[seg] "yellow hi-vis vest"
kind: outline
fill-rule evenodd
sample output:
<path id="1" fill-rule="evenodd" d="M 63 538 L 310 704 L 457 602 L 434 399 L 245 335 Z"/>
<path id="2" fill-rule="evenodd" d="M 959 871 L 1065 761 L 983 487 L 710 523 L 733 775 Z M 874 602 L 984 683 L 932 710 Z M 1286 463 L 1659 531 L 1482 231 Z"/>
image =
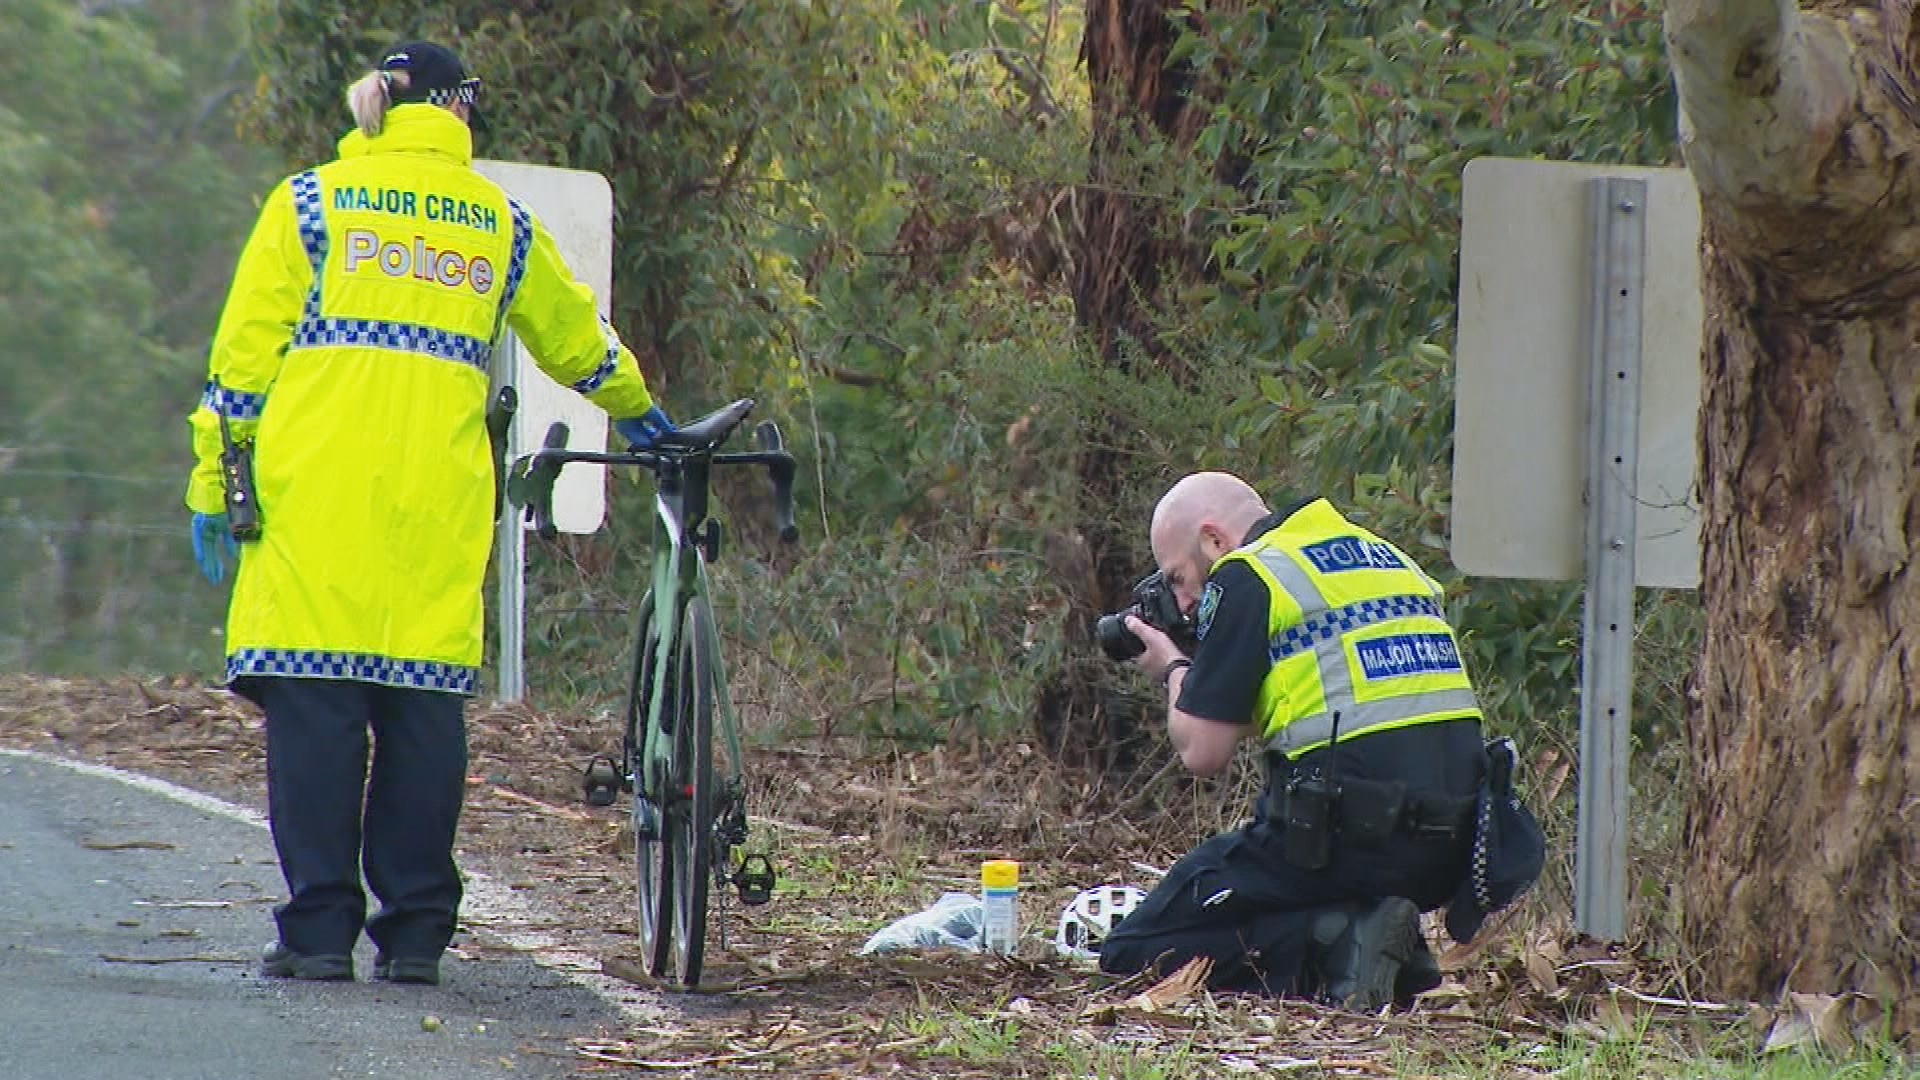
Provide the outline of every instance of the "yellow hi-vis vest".
<path id="1" fill-rule="evenodd" d="M 471 134 L 450 110 L 409 103 L 390 109 L 381 135 L 343 138 L 340 159 L 294 175 L 270 194 L 242 254 L 211 353 L 209 385 L 191 421 L 197 460 L 185 501 L 197 513 L 224 510 L 218 462 L 223 417 L 236 440 L 253 438 L 261 538 L 243 546 L 226 628 L 228 679 L 258 676 L 346 679 L 406 687 L 471 693 L 482 656 L 483 590 L 492 537 L 493 465 L 484 423 L 494 348 L 504 329 L 512 328 L 545 372 L 620 418 L 642 415 L 652 402 L 633 356 L 598 313 L 591 291 L 576 281 L 541 222 L 471 166 Z"/>
<path id="2" fill-rule="evenodd" d="M 1443 609 L 1441 587 L 1395 546 L 1348 521 L 1323 498 L 1306 506 L 1252 542 L 1222 557 L 1217 566 L 1232 560 L 1244 561 L 1269 589 L 1269 671 L 1258 694 L 1255 717 L 1271 749 L 1291 760 L 1328 744 L 1386 730 L 1439 721 L 1480 717 L 1479 708 Z"/>

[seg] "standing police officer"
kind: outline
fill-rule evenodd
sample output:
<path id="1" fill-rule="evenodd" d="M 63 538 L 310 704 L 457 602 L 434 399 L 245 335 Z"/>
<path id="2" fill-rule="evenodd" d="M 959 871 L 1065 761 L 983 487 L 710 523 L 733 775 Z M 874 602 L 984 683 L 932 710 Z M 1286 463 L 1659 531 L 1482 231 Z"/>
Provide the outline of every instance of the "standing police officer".
<path id="1" fill-rule="evenodd" d="M 1466 877 L 1476 801 L 1484 770 L 1479 708 L 1443 612 L 1440 587 L 1402 551 L 1346 519 L 1323 498 L 1271 513 L 1256 491 L 1229 473 L 1198 473 L 1179 480 L 1155 508 L 1150 537 L 1155 558 L 1182 611 L 1194 615 L 1198 645 L 1189 660 L 1166 634 L 1130 615 L 1126 625 L 1147 647 L 1135 661 L 1168 689 L 1168 737 L 1188 770 L 1206 777 L 1226 768 L 1243 736 L 1264 739 L 1270 777 L 1250 825 L 1210 839 L 1178 862 L 1100 948 L 1101 968 L 1116 974 L 1175 967 L 1198 955 L 1213 958 L 1215 987 L 1318 996 L 1367 1012 L 1438 985 L 1439 973 L 1420 933 L 1417 913 L 1447 904 Z"/>
<path id="2" fill-rule="evenodd" d="M 233 507 L 258 511 L 258 532 L 246 531 L 225 634 L 228 685 L 265 709 L 270 820 L 290 899 L 276 910 L 279 935 L 262 957 L 267 976 L 351 980 L 351 953 L 363 928 L 376 947 L 375 978 L 436 984 L 463 890 L 452 852 L 468 761 L 463 709 L 482 659 L 483 586 L 493 533 L 494 462 L 485 425 L 490 365 L 503 330 L 512 328 L 549 375 L 608 410 L 622 435 L 644 447 L 672 424 L 654 404 L 636 364 L 534 215 L 473 169 L 469 123 L 480 87 L 450 50 L 428 42 L 397 46 L 347 93 L 358 128 L 341 140 L 339 160 L 298 173 L 271 192 L 243 252 L 212 348 L 208 387 L 191 420 L 197 464 L 187 492 L 197 562 L 216 584 L 238 550 L 221 466 L 224 446 L 251 446 L 253 499 Z M 361 867 L 381 909 L 367 920 Z"/>

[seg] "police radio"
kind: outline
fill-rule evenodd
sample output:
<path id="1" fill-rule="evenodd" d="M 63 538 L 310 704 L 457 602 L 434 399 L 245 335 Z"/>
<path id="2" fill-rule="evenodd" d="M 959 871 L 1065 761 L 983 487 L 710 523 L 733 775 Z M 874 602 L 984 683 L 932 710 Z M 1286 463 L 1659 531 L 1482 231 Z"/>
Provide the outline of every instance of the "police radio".
<path id="1" fill-rule="evenodd" d="M 252 542 L 260 537 L 261 525 L 252 467 L 252 440 L 237 442 L 232 438 L 227 417 L 223 414 L 218 416 L 223 450 L 219 459 L 230 534 L 237 542 Z"/>

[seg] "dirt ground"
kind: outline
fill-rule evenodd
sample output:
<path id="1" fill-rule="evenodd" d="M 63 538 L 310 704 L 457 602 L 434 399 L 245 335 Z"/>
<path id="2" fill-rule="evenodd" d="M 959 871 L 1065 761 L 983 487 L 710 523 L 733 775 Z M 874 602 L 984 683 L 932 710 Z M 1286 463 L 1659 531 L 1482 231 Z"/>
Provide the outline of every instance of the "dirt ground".
<path id="1" fill-rule="evenodd" d="M 1021 747 L 855 755 L 852 742 L 748 751 L 754 850 L 768 851 L 782 874 L 773 904 L 751 909 L 731 903 L 709 948 L 709 984 L 696 994 L 659 990 L 639 976 L 633 922 L 632 845 L 624 805 L 592 808 L 580 799 L 579 767 L 616 743 L 610 721 L 481 704 L 470 709 L 471 755 L 461 861 L 528 901 L 541 933 L 640 987 L 657 1007 L 623 1030 L 580 1032 L 573 1041 L 583 1074 L 646 1072 L 693 1076 L 757 1072 L 794 1077 L 1213 1076 L 1224 1071 L 1293 1076 L 1549 1075 L 1566 1064 L 1569 1043 L 1629 1038 L 1680 1061 L 1739 1026 L 1744 1009 L 1676 1000 L 1673 982 L 1624 951 L 1576 943 L 1527 902 L 1497 920 L 1473 946 L 1441 948 L 1447 982 L 1404 1012 L 1366 1018 L 1299 1002 L 1208 995 L 1179 985 L 1124 985 L 1059 958 L 1037 940 L 1006 961 L 953 952 L 862 957 L 855 953 L 872 931 L 952 890 L 973 889 L 983 857 L 1023 861 L 1022 920 L 1029 933 L 1049 928 L 1078 888 L 1113 882 L 1150 886 L 1188 837 L 1156 838 L 1111 811 L 1114 800 Z M 263 804 L 262 719 L 248 704 L 219 690 L 181 681 L 82 681 L 0 676 L 0 741 L 145 772 L 258 809 Z M 494 927 L 466 925 L 455 947 L 470 957 L 512 947 Z"/>

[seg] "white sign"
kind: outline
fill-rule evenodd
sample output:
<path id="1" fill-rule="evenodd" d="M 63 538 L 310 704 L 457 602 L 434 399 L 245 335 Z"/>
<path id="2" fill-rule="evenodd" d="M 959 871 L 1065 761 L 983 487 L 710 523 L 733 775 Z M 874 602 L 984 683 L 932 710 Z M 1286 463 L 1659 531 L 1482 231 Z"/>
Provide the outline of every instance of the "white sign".
<path id="1" fill-rule="evenodd" d="M 546 227 L 575 277 L 592 289 L 604 318 L 610 311 L 613 236 L 611 187 L 604 176 L 591 172 L 485 159 L 474 161 L 474 167 L 527 207 Z M 519 410 L 511 432 L 510 457 L 515 459 L 539 449 L 552 422 L 564 421 L 570 428 L 568 447 L 599 452 L 607 446 L 608 419 L 604 412 L 581 395 L 549 379 L 511 334 L 499 349 L 494 382 L 515 386 Z M 554 521 L 560 531 L 585 534 L 597 532 L 605 516 L 605 467 L 573 463 L 562 470 L 554 490 Z"/>
<path id="2" fill-rule="evenodd" d="M 1703 312 L 1699 278 L 1699 212 L 1696 191 L 1686 169 L 1594 165 L 1481 157 L 1465 166 L 1459 296 L 1451 554 L 1456 567 L 1471 575 L 1577 581 L 1585 574 L 1588 403 L 1592 350 L 1589 328 L 1593 263 L 1589 182 L 1603 175 L 1645 178 L 1647 193 L 1641 348 L 1635 580 L 1640 586 L 1694 588 L 1700 583 L 1700 554 L 1696 454 Z"/>

